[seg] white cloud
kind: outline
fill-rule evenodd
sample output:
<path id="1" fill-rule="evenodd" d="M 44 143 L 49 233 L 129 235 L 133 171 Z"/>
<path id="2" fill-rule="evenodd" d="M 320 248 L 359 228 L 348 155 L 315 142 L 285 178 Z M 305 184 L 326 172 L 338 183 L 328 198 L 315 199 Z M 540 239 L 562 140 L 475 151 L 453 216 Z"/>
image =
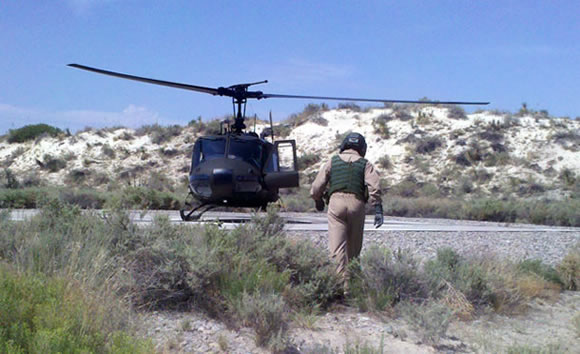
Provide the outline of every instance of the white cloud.
<path id="1" fill-rule="evenodd" d="M 131 104 L 120 112 L 108 112 L 85 110 L 53 111 L 46 111 L 5 104 L 0 103 L 0 134 L 5 132 L 9 129 L 18 128 L 28 124 L 46 123 L 64 129 L 68 128 L 72 131 L 76 131 L 88 127 L 98 128 L 116 126 L 123 126 L 134 128 L 147 124 L 169 124 L 173 122 L 165 122 L 159 113 L 149 110 L 148 108 Z"/>

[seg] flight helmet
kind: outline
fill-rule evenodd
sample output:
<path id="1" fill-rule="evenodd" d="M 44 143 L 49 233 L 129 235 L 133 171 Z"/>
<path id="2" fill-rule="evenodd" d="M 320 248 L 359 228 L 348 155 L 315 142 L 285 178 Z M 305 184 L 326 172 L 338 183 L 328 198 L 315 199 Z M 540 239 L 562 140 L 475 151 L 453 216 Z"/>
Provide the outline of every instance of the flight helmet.
<path id="1" fill-rule="evenodd" d="M 350 133 L 344 139 L 340 146 L 340 152 L 349 149 L 353 149 L 359 153 L 363 157 L 366 155 L 367 145 L 364 136 L 358 133 Z"/>

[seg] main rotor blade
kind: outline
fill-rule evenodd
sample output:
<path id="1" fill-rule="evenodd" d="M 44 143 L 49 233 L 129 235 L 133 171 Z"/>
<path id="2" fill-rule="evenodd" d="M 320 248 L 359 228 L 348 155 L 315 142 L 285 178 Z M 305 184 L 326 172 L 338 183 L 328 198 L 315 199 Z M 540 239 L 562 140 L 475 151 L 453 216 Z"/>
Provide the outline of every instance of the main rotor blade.
<path id="1" fill-rule="evenodd" d="M 305 99 L 328 100 L 350 101 L 369 102 L 396 103 L 407 103 L 430 104 L 443 104 L 466 105 L 486 105 L 490 102 L 476 102 L 454 101 L 436 101 L 402 100 L 380 99 L 357 98 L 337 97 L 313 96 L 287 95 L 278 94 L 262 94 L 260 98 L 288 98 Z"/>
<path id="2" fill-rule="evenodd" d="M 165 86 L 206 93 L 214 95 L 218 95 L 218 89 L 214 88 L 205 87 L 173 82 L 153 79 L 120 73 L 99 69 L 78 64 L 68 64 L 68 66 L 75 68 L 102 74 L 121 78 L 131 80 L 164 86 Z"/>

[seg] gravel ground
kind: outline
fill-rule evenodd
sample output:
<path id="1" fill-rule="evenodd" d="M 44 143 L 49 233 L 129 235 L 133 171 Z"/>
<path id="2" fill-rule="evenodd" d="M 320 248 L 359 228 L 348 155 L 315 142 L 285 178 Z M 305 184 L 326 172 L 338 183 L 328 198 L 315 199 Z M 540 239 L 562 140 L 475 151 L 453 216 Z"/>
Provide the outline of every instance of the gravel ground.
<path id="1" fill-rule="evenodd" d="M 298 352 L 313 353 L 328 350 L 343 352 L 345 348 L 362 344 L 377 348 L 383 342 L 386 353 L 481 352 L 505 352 L 507 348 L 532 348 L 551 352 L 580 353 L 579 327 L 580 309 L 580 294 L 576 292 L 566 292 L 553 302 L 537 301 L 530 305 L 530 310 L 524 315 L 508 317 L 491 314 L 471 322 L 454 322 L 449 329 L 447 340 L 437 348 L 421 344 L 415 335 L 401 319 L 384 319 L 361 313 L 352 308 L 341 308 L 316 318 L 311 328 L 294 327 L 290 331 L 290 336 Z M 408 249 L 420 259 L 425 260 L 435 256 L 437 249 L 449 246 L 462 255 L 494 255 L 501 259 L 519 260 L 528 258 L 537 259 L 555 265 L 566 255 L 569 249 L 580 242 L 580 228 L 566 230 L 555 228 L 548 232 L 445 232 L 388 231 L 365 232 L 363 251 L 374 245 L 385 246 L 391 249 Z M 263 353 L 267 351 L 254 345 L 252 330 L 248 329 L 229 329 L 223 324 L 197 313 L 154 312 L 143 315 L 141 334 L 156 341 L 159 350 L 164 352 Z M 289 231 L 288 236 L 292 238 L 308 238 L 320 247 L 327 248 L 327 232 Z M 454 224 L 486 224 L 469 221 L 442 221 Z"/>
<path id="2" fill-rule="evenodd" d="M 502 259 L 509 259 L 515 261 L 526 259 L 540 259 L 546 263 L 555 265 L 564 257 L 570 248 L 580 242 L 580 229 L 576 232 L 431 232 L 395 231 L 365 232 L 363 243 L 363 252 L 370 247 L 377 245 L 390 248 L 391 250 L 404 249 L 411 250 L 414 255 L 423 260 L 435 257 L 437 249 L 448 247 L 455 249 L 459 254 L 467 256 L 494 255 Z M 320 247 L 327 248 L 327 232 L 288 232 L 289 237 L 308 238 Z"/>

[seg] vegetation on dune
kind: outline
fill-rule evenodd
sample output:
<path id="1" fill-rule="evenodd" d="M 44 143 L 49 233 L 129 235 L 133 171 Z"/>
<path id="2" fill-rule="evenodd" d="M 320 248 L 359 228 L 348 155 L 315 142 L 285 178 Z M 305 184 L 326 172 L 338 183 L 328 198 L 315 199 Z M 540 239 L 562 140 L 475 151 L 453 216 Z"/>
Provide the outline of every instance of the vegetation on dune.
<path id="1" fill-rule="evenodd" d="M 7 141 L 10 143 L 22 143 L 27 141 L 34 140 L 42 136 L 56 136 L 63 133 L 61 129 L 45 124 L 37 124 L 33 125 L 27 125 L 21 128 L 9 130 Z"/>

